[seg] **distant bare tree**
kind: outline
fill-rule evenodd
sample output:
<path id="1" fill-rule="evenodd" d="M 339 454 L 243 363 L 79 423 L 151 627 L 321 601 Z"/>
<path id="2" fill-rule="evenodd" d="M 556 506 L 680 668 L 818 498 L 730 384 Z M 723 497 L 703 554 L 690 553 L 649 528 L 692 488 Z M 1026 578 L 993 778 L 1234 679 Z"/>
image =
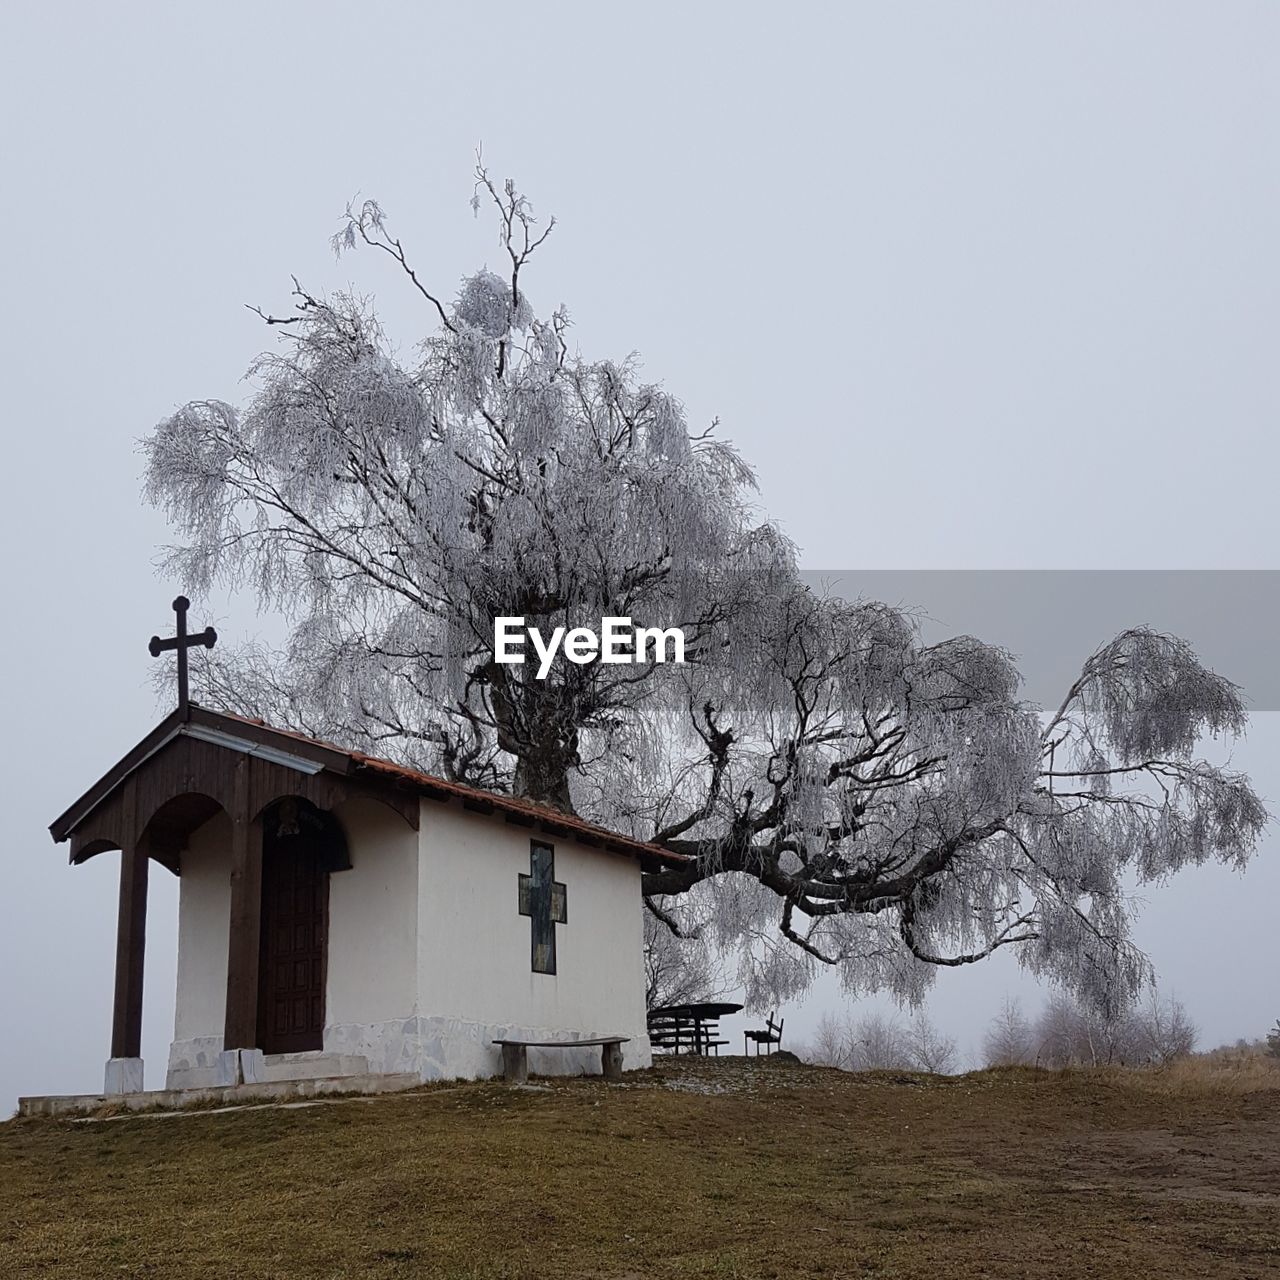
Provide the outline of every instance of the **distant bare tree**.
<path id="1" fill-rule="evenodd" d="M 814 1036 L 803 1055 L 807 1061 L 848 1071 L 910 1069 L 945 1075 L 955 1069 L 957 1058 L 956 1042 L 937 1029 L 923 1012 L 904 1028 L 896 1019 L 878 1014 L 870 1014 L 860 1020 L 825 1013 L 820 1020 Z"/>
<path id="2" fill-rule="evenodd" d="M 849 1069 L 857 1071 L 910 1069 L 913 1064 L 905 1035 L 901 1026 L 895 1019 L 876 1013 L 865 1016 L 851 1027 L 848 1043 Z"/>
<path id="3" fill-rule="evenodd" d="M 1139 1024 L 1133 1013 L 1128 1011 L 1110 1017 L 1061 993 L 1051 999 L 1036 1022 L 1032 1036 L 1035 1063 L 1048 1067 L 1124 1065 L 1144 1060 Z"/>
<path id="4" fill-rule="evenodd" d="M 1076 1062 L 1080 1041 L 1079 1010 L 1077 1004 L 1062 992 L 1051 997 L 1037 1020 L 1034 1036 L 1035 1060 L 1038 1065 L 1053 1068 L 1063 1068 Z"/>
<path id="5" fill-rule="evenodd" d="M 1007 997 L 1001 1009 L 988 1030 L 983 1042 L 983 1055 L 987 1066 L 1031 1065 L 1035 1059 L 1033 1031 L 1018 1001 Z"/>
<path id="6" fill-rule="evenodd" d="M 1053 996 L 1037 1020 L 1032 1038 L 1037 1064 L 1049 1067 L 1156 1064 L 1161 1066 L 1193 1052 L 1198 1032 L 1181 1003 L 1153 991 L 1147 1003 L 1109 1018 L 1062 993 Z"/>
<path id="7" fill-rule="evenodd" d="M 647 1008 L 651 1010 L 666 1006 L 719 999 L 726 993 L 727 987 L 721 963 L 703 938 L 679 938 L 649 911 L 644 911 L 644 957 Z"/>
<path id="8" fill-rule="evenodd" d="M 1094 1008 L 1082 1021 L 1091 1065 L 1137 1065 L 1149 1061 L 1149 1048 L 1148 1037 L 1137 1009 L 1126 1009 L 1110 1016 Z"/>
<path id="9" fill-rule="evenodd" d="M 911 1065 L 918 1070 L 934 1074 L 948 1074 L 955 1070 L 957 1059 L 957 1045 L 954 1039 L 945 1035 L 921 1011 L 904 1032 L 904 1043 Z"/>
<path id="10" fill-rule="evenodd" d="M 844 1070 L 850 1069 L 849 1048 L 849 1026 L 847 1021 L 827 1012 L 822 1015 L 812 1042 L 803 1056 L 812 1064 L 835 1067 Z"/>
<path id="11" fill-rule="evenodd" d="M 1165 1065 L 1189 1054 L 1196 1045 L 1198 1030 L 1179 1001 L 1152 991 L 1146 1004 L 1125 1009 L 1108 1018 L 1093 1006 L 1085 1005 L 1061 991 L 1050 999 L 1037 1019 L 1030 1037 L 1034 1059 L 1039 1066 L 1135 1066 L 1145 1064 Z"/>
<path id="12" fill-rule="evenodd" d="M 1174 998 L 1162 998 L 1154 990 L 1147 1003 L 1133 1015 L 1136 1042 L 1146 1061 L 1162 1066 L 1193 1053 L 1199 1035 L 1198 1030 L 1182 1004 Z"/>
<path id="13" fill-rule="evenodd" d="M 1272 1031 L 1268 1033 L 1266 1040 L 1268 1055 L 1275 1058 L 1280 1058 L 1280 1019 L 1278 1019 L 1275 1027 Z"/>

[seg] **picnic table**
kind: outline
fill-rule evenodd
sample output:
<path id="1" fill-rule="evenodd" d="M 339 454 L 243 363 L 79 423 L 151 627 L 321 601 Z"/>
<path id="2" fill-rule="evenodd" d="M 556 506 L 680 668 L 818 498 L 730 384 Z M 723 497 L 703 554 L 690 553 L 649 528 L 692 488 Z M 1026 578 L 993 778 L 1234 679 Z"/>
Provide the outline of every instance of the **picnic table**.
<path id="1" fill-rule="evenodd" d="M 651 1011 L 648 1016 L 648 1027 L 651 1046 L 655 1049 L 679 1054 L 683 1050 L 704 1056 L 713 1048 L 718 1056 L 718 1048 L 729 1041 L 719 1038 L 718 1018 L 742 1011 L 743 1004 L 730 1002 L 697 1002 L 662 1007 Z"/>

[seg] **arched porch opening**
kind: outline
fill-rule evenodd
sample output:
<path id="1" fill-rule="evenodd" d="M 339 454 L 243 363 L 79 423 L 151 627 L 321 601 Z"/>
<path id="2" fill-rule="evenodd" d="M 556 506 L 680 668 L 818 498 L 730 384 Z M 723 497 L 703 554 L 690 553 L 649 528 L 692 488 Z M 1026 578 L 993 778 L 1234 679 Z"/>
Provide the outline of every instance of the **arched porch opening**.
<path id="1" fill-rule="evenodd" d="M 68 841 L 73 865 L 116 849 L 121 854 L 111 1058 L 107 1070 L 106 1093 L 129 1093 L 142 1089 L 141 1023 L 149 868 L 153 859 L 181 878 L 184 856 L 194 857 L 192 837 L 216 817 L 224 826 L 229 863 L 229 916 L 226 920 L 226 994 L 218 1071 L 229 1085 L 245 1079 L 243 1054 L 259 1046 L 259 1008 L 269 993 L 262 980 L 264 906 L 262 899 L 264 847 L 312 867 L 313 888 L 350 864 L 345 835 L 331 810 L 355 796 L 379 800 L 416 830 L 421 796 L 397 777 L 375 777 L 358 757 L 326 744 L 191 704 L 163 721 L 49 826 L 55 841 Z M 284 896 L 269 888 L 268 899 L 282 901 Z"/>

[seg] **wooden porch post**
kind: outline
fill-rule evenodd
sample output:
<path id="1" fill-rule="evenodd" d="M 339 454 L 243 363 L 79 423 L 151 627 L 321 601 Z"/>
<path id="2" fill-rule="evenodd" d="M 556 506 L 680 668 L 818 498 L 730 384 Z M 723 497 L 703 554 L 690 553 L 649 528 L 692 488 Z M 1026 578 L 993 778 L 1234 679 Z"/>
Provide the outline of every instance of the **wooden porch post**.
<path id="1" fill-rule="evenodd" d="M 111 1056 L 115 1058 L 140 1058 L 149 857 L 134 844 L 122 851 L 120 879 Z"/>
<path id="2" fill-rule="evenodd" d="M 256 1048 L 257 1039 L 262 859 L 261 823 L 250 818 L 250 757 L 244 755 L 237 764 L 234 780 L 231 847 L 232 859 L 226 1012 L 224 1034 L 224 1051 Z"/>

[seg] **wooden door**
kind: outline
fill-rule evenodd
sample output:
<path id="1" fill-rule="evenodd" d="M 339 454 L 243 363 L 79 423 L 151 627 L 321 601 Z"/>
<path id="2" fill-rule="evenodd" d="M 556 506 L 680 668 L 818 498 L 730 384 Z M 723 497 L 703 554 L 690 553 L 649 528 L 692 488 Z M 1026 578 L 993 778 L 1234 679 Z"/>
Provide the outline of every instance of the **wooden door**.
<path id="1" fill-rule="evenodd" d="M 305 835 L 268 839 L 264 846 L 259 1001 L 259 1046 L 269 1054 L 323 1049 L 327 939 L 328 874 L 314 842 Z"/>

